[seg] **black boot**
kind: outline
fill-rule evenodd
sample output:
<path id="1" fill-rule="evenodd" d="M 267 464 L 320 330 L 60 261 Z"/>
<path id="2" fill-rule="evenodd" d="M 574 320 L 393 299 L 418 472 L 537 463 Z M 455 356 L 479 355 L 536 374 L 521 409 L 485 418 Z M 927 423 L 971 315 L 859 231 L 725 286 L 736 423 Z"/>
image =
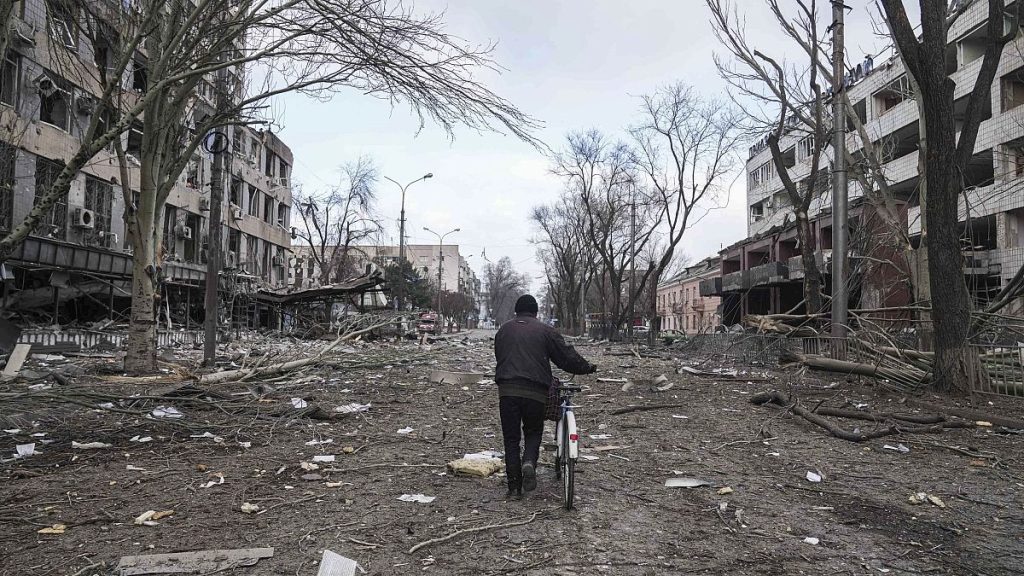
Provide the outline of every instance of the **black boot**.
<path id="1" fill-rule="evenodd" d="M 516 481 L 517 482 L 510 481 L 508 485 L 508 490 L 505 497 L 505 500 L 515 500 L 517 501 L 522 499 L 522 487 L 520 482 Z"/>
<path id="2" fill-rule="evenodd" d="M 522 465 L 522 488 L 527 492 L 535 490 L 537 486 L 536 471 L 536 464 L 532 462 L 527 462 Z"/>

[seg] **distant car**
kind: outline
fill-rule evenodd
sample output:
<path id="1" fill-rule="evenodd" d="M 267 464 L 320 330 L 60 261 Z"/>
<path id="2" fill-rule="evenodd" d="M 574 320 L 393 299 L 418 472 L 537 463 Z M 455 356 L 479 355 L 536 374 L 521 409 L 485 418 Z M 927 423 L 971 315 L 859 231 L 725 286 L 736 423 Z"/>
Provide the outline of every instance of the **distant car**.
<path id="1" fill-rule="evenodd" d="M 641 325 L 637 326 L 633 326 L 633 332 L 636 333 L 647 333 L 650 329 L 646 326 Z"/>
<path id="2" fill-rule="evenodd" d="M 417 331 L 422 334 L 427 333 L 437 333 L 439 329 L 439 326 L 437 322 L 437 314 L 432 312 L 424 312 L 419 315 L 419 319 L 417 327 Z"/>

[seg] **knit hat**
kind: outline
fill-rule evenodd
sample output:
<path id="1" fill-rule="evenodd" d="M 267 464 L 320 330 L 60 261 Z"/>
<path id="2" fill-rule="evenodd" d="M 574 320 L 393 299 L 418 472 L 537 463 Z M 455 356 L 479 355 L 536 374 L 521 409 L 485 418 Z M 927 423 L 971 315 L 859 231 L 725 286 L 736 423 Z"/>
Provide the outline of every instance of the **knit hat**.
<path id="1" fill-rule="evenodd" d="M 530 295 L 522 295 L 516 301 L 514 310 L 516 314 L 530 314 L 537 315 L 539 308 L 538 303 L 534 297 Z"/>

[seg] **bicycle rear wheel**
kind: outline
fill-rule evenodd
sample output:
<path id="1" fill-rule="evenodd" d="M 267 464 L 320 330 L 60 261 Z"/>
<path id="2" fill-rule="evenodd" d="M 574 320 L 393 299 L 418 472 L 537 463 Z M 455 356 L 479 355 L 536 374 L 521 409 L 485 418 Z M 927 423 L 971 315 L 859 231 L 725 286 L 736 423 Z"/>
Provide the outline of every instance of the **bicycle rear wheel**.
<path id="1" fill-rule="evenodd" d="M 569 444 L 569 430 L 568 419 L 563 419 L 562 440 L 561 450 L 562 454 L 559 470 L 563 485 L 563 502 L 565 510 L 571 510 L 574 505 L 574 482 L 575 460 L 570 457 Z"/>

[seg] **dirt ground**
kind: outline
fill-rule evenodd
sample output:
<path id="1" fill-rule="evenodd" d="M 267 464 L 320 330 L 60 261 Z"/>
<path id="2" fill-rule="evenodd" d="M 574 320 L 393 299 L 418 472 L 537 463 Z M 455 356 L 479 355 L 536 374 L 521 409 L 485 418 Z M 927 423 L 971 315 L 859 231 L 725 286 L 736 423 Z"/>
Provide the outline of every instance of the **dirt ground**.
<path id="1" fill-rule="evenodd" d="M 315 574 L 324 548 L 354 559 L 370 574 L 977 574 L 1024 574 L 1024 436 L 986 427 L 887 437 L 858 444 L 840 440 L 780 409 L 750 405 L 750 395 L 768 389 L 790 390 L 806 405 L 914 412 L 900 397 L 868 383 L 761 367 L 736 367 L 753 372 L 749 381 L 675 374 L 675 363 L 705 361 L 679 350 L 654 350 L 666 359 L 619 356 L 626 348 L 598 344 L 580 345 L 581 352 L 600 366 L 601 373 L 575 380 L 589 388 L 576 399 L 585 456 L 578 464 L 576 511 L 562 511 L 549 453 L 542 456 L 539 489 L 521 502 L 504 502 L 504 477 L 472 478 L 448 475 L 445 464 L 468 453 L 502 449 L 494 382 L 468 385 L 430 384 L 426 377 L 432 368 L 494 372 L 487 331 L 421 348 L 413 344 L 358 343 L 351 351 L 365 366 L 342 371 L 323 366 L 263 383 L 238 383 L 210 386 L 231 402 L 179 403 L 182 420 L 141 417 L 156 407 L 145 398 L 113 404 L 118 411 L 92 409 L 86 405 L 0 406 L 5 428 L 22 430 L 0 433 L 0 575 L 108 575 L 121 556 L 207 549 L 274 547 L 274 556 L 249 567 L 228 568 L 219 574 Z M 176 373 L 144 384 L 116 379 L 116 359 L 89 359 L 88 370 L 71 384 L 114 392 L 133 388 L 140 393 L 181 380 Z M 293 397 L 327 410 L 354 402 L 371 404 L 369 411 L 328 420 L 270 415 Z M 995 414 L 1021 416 L 1022 402 L 986 397 L 974 405 Z M 472 532 L 408 553 L 412 545 L 474 527 L 531 520 L 519 526 Z M 711 486 L 688 488 L 664 487 L 673 476 L 705 479 Z M 659 393 L 641 380 L 664 372 L 675 386 Z M 147 510 L 174 512 L 151 525 L 137 525 L 132 521 Z M 681 404 L 677 407 L 612 415 L 614 409 L 650 404 Z M 40 454 L 14 460 L 15 445 L 34 441 Z M 435 496 L 429 504 L 399 501 L 402 494 Z M 71 441 L 108 443 L 111 448 L 72 449 Z M 638 382 L 624 393 L 621 382 L 598 382 L 598 378 L 632 378 Z M 316 455 L 336 455 L 336 462 L 303 467 Z M 64 534 L 43 535 L 38 529 L 65 524 Z M 913 505 L 908 499 L 920 491 L 936 498 Z M 26 383 L 3 384 L 4 392 L 25 391 Z M 242 513 L 243 502 L 259 506 L 260 513 Z M 231 413 L 239 401 L 256 410 Z M 808 481 L 808 471 L 821 475 L 821 483 Z M 857 421 L 835 421 L 852 430 Z M 703 367 L 723 366 L 714 358 Z M 188 361 L 196 352 L 178 352 Z"/>

